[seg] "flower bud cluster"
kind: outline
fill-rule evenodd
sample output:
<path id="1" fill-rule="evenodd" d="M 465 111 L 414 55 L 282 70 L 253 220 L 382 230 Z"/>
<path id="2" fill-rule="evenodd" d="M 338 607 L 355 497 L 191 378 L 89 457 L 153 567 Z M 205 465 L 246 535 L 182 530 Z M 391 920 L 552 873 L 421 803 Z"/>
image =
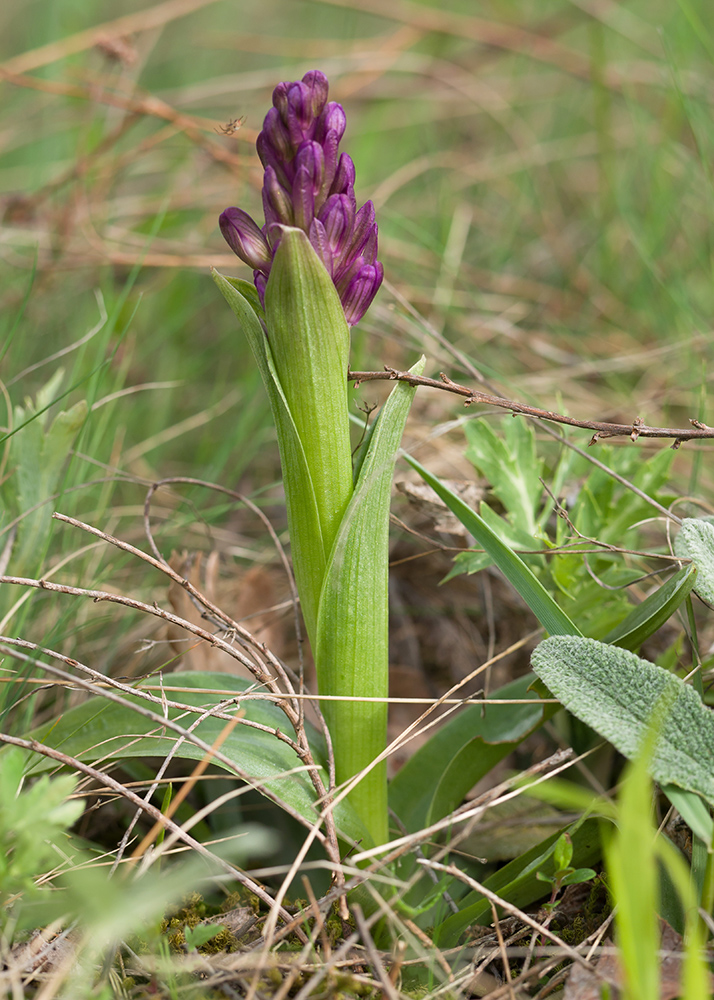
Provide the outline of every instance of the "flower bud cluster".
<path id="1" fill-rule="evenodd" d="M 276 248 L 280 241 L 283 226 L 298 227 L 304 231 L 331 277 L 340 297 L 348 325 L 355 325 L 363 316 L 382 282 L 384 268 L 377 260 L 377 228 L 373 203 L 369 201 L 357 211 L 354 189 L 355 171 L 352 159 L 345 153 L 338 155 L 338 147 L 346 126 L 345 112 L 340 104 L 328 101 L 328 80 L 320 71 L 310 71 L 298 82 L 278 84 L 273 93 L 273 106 L 265 117 L 263 128 L 257 139 L 257 151 L 264 168 L 263 201 L 265 224 L 261 229 L 247 213 L 236 207 L 225 209 L 220 218 L 221 231 L 234 252 L 254 270 L 254 280 L 262 301 Z"/>

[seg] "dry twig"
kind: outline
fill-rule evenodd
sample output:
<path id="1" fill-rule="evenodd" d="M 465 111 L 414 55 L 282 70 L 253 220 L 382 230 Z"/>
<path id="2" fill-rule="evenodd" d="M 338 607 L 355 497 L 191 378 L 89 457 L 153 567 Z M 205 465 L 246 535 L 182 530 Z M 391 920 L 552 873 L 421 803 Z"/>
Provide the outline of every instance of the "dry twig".
<path id="1" fill-rule="evenodd" d="M 407 371 L 400 371 L 386 366 L 383 372 L 354 372 L 348 369 L 347 377 L 355 386 L 367 381 L 382 380 L 406 381 L 409 385 L 435 388 L 465 397 L 465 406 L 477 403 L 500 407 L 513 413 L 594 431 L 589 444 L 594 444 L 599 440 L 612 437 L 629 437 L 635 443 L 639 437 L 673 439 L 672 448 L 677 449 L 684 440 L 707 439 L 714 438 L 714 428 L 690 417 L 691 428 L 670 428 L 649 426 L 638 416 L 629 424 L 623 424 L 579 419 L 490 394 L 458 384 L 443 373 L 436 379 L 415 375 Z"/>

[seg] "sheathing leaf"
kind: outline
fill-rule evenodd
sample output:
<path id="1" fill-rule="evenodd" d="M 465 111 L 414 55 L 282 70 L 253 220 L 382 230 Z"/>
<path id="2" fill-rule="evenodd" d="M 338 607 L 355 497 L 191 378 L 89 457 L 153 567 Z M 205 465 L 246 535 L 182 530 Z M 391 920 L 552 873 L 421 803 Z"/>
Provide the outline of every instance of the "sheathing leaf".
<path id="1" fill-rule="evenodd" d="M 388 698 L 388 534 L 393 468 L 415 388 L 400 381 L 392 391 L 377 421 L 355 490 L 330 554 L 320 603 L 315 653 L 320 693 L 365 698 Z M 354 702 L 324 702 L 322 708 L 334 742 L 338 784 L 348 779 L 368 765 L 386 746 L 387 704 L 358 701 Z M 373 837 L 387 839 L 386 762 L 381 763 L 355 789 L 351 798 L 360 815 L 374 817 Z M 423 357 L 410 371 L 420 375 L 426 361 Z"/>
<path id="2" fill-rule="evenodd" d="M 237 317 L 248 340 L 267 392 L 276 425 L 281 461 L 295 576 L 301 599 L 301 605 L 309 637 L 314 640 L 318 604 L 326 563 L 326 552 L 314 486 L 303 446 L 275 368 L 270 346 L 262 324 L 257 294 L 253 286 L 242 280 L 227 278 L 214 271 L 214 280 Z"/>

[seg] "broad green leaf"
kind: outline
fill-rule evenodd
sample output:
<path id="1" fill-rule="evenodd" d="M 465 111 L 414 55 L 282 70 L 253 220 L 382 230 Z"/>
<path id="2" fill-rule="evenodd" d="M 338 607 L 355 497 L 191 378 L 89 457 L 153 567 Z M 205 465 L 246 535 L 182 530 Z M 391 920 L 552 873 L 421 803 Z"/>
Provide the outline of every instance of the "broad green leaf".
<path id="1" fill-rule="evenodd" d="M 630 612 L 624 620 L 604 637 L 603 642 L 634 651 L 667 621 L 685 599 L 693 587 L 697 574 L 697 568 L 693 563 L 680 568 L 670 579 Z"/>
<path id="2" fill-rule="evenodd" d="M 534 431 L 531 424 L 523 419 L 509 419 L 503 422 L 503 435 L 496 433 L 489 421 L 482 418 L 465 424 L 464 431 L 468 444 L 465 454 L 475 467 L 487 477 L 494 493 L 504 505 L 509 521 L 530 536 L 531 546 L 537 529 L 536 512 L 543 489 L 540 479 L 542 464 L 536 456 Z"/>
<path id="3" fill-rule="evenodd" d="M 214 280 L 237 317 L 248 340 L 268 395 L 277 430 L 284 485 L 295 576 L 301 599 L 301 605 L 309 637 L 314 642 L 319 596 L 325 570 L 326 554 L 315 491 L 303 446 L 276 371 L 267 337 L 261 323 L 254 287 L 238 279 L 227 278 L 214 271 Z"/>
<path id="4" fill-rule="evenodd" d="M 95 697 L 61 714 L 57 721 L 36 729 L 29 737 L 85 762 L 115 760 L 137 757 L 163 757 L 175 747 L 180 735 L 133 711 L 131 704 L 125 706 L 99 697 Z M 305 771 L 282 777 L 286 772 L 304 764 L 292 749 L 273 735 L 238 723 L 219 749 L 245 774 L 260 783 L 259 790 L 266 788 L 273 798 L 285 803 L 309 820 L 316 819 L 315 792 Z M 169 717 L 187 729 L 202 712 L 254 687 L 253 682 L 226 674 L 190 672 L 166 675 L 162 686 L 168 699 L 195 706 L 194 712 L 169 709 Z M 245 718 L 285 732 L 287 721 L 283 712 L 269 701 L 244 701 Z M 342 802 L 336 809 L 337 825 L 347 837 L 358 840 L 365 838 L 366 832 L 348 803 Z M 225 728 L 225 720 L 207 718 L 193 732 L 211 746 Z M 324 741 L 311 727 L 308 734 L 317 765 L 322 766 L 327 783 Z M 179 759 L 200 760 L 205 757 L 205 750 L 185 740 L 175 753 Z M 57 767 L 54 760 L 38 756 L 33 773 Z M 136 698 L 136 702 L 161 714 L 161 707 Z M 148 679 L 138 687 L 153 687 L 156 694 L 156 681 Z M 226 764 L 215 759 L 216 766 L 229 770 Z"/>
<path id="5" fill-rule="evenodd" d="M 478 542 L 489 554 L 497 566 L 523 599 L 547 632 L 553 635 L 580 635 L 578 628 L 558 606 L 522 559 L 503 543 L 482 518 L 471 509 L 455 494 L 410 456 L 404 456 L 409 463 L 435 491 Z"/>
<path id="6" fill-rule="evenodd" d="M 680 531 L 675 540 L 674 548 L 677 556 L 691 559 L 698 570 L 698 576 L 696 585 L 694 589 L 698 596 L 709 605 L 714 606 L 714 524 L 708 519 L 684 519 Z"/>
<path id="7" fill-rule="evenodd" d="M 539 644 L 531 656 L 532 668 L 559 701 L 573 714 L 607 739 L 627 758 L 635 758 L 656 715 L 662 713 L 656 746 L 651 761 L 652 775 L 660 783 L 668 783 L 703 796 L 710 804 L 714 804 L 714 713 L 706 707 L 693 688 L 665 670 L 624 649 L 581 637 L 554 636 Z"/>
<path id="8" fill-rule="evenodd" d="M 468 706 L 446 722 L 400 769 L 390 783 L 389 794 L 390 807 L 409 831 L 416 831 L 441 819 L 459 806 L 470 789 L 550 715 L 560 707 L 534 704 L 490 705 L 486 699 L 483 704 Z M 532 696 L 527 692 L 534 675 L 529 674 L 491 693 L 490 697 L 497 699 L 525 699 Z"/>
<path id="9" fill-rule="evenodd" d="M 377 420 L 353 495 L 330 554 L 320 603 L 315 654 L 320 694 L 386 699 L 388 695 L 388 600 L 389 514 L 394 463 L 415 389 L 402 381 L 393 388 Z M 334 745 L 338 785 L 355 775 L 386 748 L 387 704 L 363 701 L 359 702 L 324 702 L 322 707 Z M 356 787 L 351 797 L 356 809 L 371 830 L 375 844 L 388 840 L 387 817 L 386 762 L 381 763 Z M 426 360 L 422 357 L 410 371 L 420 375 Z"/>
<path id="10" fill-rule="evenodd" d="M 495 892 L 505 900 L 521 908 L 525 908 L 548 893 L 544 883 L 537 878 L 537 872 L 553 877 L 556 869 L 553 857 L 556 844 L 563 831 L 561 829 L 532 849 L 501 868 L 483 882 L 484 886 Z M 459 912 L 449 917 L 436 927 L 433 936 L 434 943 L 442 948 L 456 947 L 462 935 L 471 924 L 491 923 L 493 918 L 490 903 L 475 890 L 461 900 Z M 578 868 L 589 867 L 600 859 L 601 853 L 598 820 L 587 819 L 564 829 L 571 835 L 573 847 L 573 862 Z"/>

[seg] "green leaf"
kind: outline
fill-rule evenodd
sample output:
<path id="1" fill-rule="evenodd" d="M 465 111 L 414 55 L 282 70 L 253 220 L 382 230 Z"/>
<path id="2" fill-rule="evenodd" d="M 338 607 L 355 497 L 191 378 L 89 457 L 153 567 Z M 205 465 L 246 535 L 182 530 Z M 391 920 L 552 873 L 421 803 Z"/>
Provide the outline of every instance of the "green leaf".
<path id="1" fill-rule="evenodd" d="M 568 868 L 572 859 L 573 851 L 571 839 L 567 833 L 562 833 L 556 843 L 554 851 L 554 862 L 558 871 Z"/>
<path id="2" fill-rule="evenodd" d="M 455 494 L 410 456 L 404 456 L 409 463 L 435 491 L 478 542 L 489 554 L 495 563 L 520 595 L 548 633 L 552 635 L 580 635 L 578 628 L 558 606 L 522 559 L 503 543 L 481 517 L 470 508 Z"/>
<path id="3" fill-rule="evenodd" d="M 509 521 L 530 536 L 531 545 L 537 529 L 536 511 L 543 489 L 540 478 L 543 463 L 537 459 L 535 447 L 535 435 L 531 424 L 522 419 L 509 419 L 503 422 L 503 435 L 496 433 L 489 421 L 482 418 L 465 424 L 464 431 L 468 444 L 465 455 L 489 481 L 493 492 L 503 504 L 508 514 Z"/>
<path id="4" fill-rule="evenodd" d="M 314 642 L 319 597 L 324 575 L 327 554 L 323 538 L 317 500 L 310 470 L 302 443 L 279 379 L 255 299 L 255 288 L 246 282 L 224 277 L 214 270 L 213 278 L 238 319 L 248 340 L 268 395 L 276 425 L 281 461 L 295 576 L 301 599 L 301 605 L 309 637 Z"/>
<path id="5" fill-rule="evenodd" d="M 275 365 L 275 370 L 304 450 L 313 485 L 326 553 L 330 551 L 353 491 L 352 460 L 348 408 L 349 393 L 346 375 L 349 361 L 350 336 L 342 305 L 331 277 L 302 230 L 283 227 L 280 243 L 274 257 L 265 293 L 267 335 Z"/>
<path id="6" fill-rule="evenodd" d="M 565 886 L 575 884 L 579 884 L 590 881 L 596 877 L 597 873 L 592 868 L 579 868 L 565 876 L 561 882 L 561 886 Z"/>
<path id="7" fill-rule="evenodd" d="M 19 513 L 30 509 L 57 493 L 61 486 L 61 476 L 76 436 L 87 418 L 88 407 L 83 399 L 66 411 L 61 411 L 48 427 L 46 414 L 41 413 L 55 397 L 63 377 L 61 368 L 37 394 L 34 404 L 27 398 L 25 408 L 15 408 L 15 425 L 30 421 L 11 439 L 10 465 L 15 467 L 14 485 L 16 492 L 15 507 Z M 18 528 L 18 537 L 12 556 L 11 566 L 15 575 L 34 573 L 43 557 L 52 527 L 52 506 L 46 502 L 23 518 Z"/>
<path id="8" fill-rule="evenodd" d="M 685 599 L 693 587 L 697 574 L 697 567 L 693 563 L 681 567 L 670 579 L 630 612 L 623 621 L 603 638 L 603 642 L 634 651 L 666 622 Z"/>
<path id="9" fill-rule="evenodd" d="M 479 515 L 487 526 L 506 547 L 512 550 L 520 549 L 526 552 L 534 546 L 534 539 L 518 525 L 512 525 L 484 502 L 480 506 Z M 488 566 L 493 564 L 494 560 L 488 552 L 473 552 L 465 551 L 457 555 L 454 559 L 454 565 L 452 569 L 444 578 L 443 583 L 464 572 L 472 574 Z M 540 555 L 532 555 L 524 556 L 522 552 L 519 557 L 544 566 L 544 557 Z M 539 542 L 536 547 L 542 548 L 543 543 Z"/>
<path id="10" fill-rule="evenodd" d="M 85 762 L 166 756 L 176 745 L 180 735 L 133 711 L 130 695 L 126 706 L 97 696 L 63 713 L 57 721 L 32 731 L 30 737 Z M 219 750 L 245 774 L 260 783 L 259 790 L 267 789 L 275 799 L 286 804 L 309 820 L 316 819 L 315 791 L 305 771 L 282 777 L 286 772 L 304 764 L 291 748 L 271 734 L 238 724 L 227 737 Z M 171 674 L 164 678 L 163 688 L 168 698 L 195 707 L 193 713 L 170 708 L 167 715 L 188 728 L 199 714 L 254 687 L 254 682 L 226 674 L 189 672 Z M 271 702 L 254 700 L 244 702 L 245 717 L 274 729 L 286 730 L 286 716 Z M 365 837 L 365 830 L 348 803 L 342 802 L 335 809 L 337 825 L 347 837 L 359 840 Z M 225 728 L 226 720 L 207 718 L 192 732 L 211 746 Z M 308 735 L 316 762 L 327 774 L 324 743 L 321 736 L 308 726 Z M 206 750 L 185 740 L 176 750 L 179 759 L 203 760 Z M 57 767 L 54 760 L 38 756 L 32 773 Z M 137 698 L 136 703 L 160 713 L 160 707 Z M 139 687 L 156 686 L 156 680 L 142 681 Z M 215 758 L 215 765 L 231 771 L 227 765 Z M 173 687 L 182 689 L 173 694 Z"/>
<path id="11" fill-rule="evenodd" d="M 674 547 L 677 556 L 691 559 L 698 570 L 697 584 L 694 588 L 696 594 L 709 605 L 714 606 L 714 524 L 708 519 L 684 519 L 680 531 L 675 540 Z"/>
<path id="12" fill-rule="evenodd" d="M 553 877 L 555 872 L 553 857 L 556 843 L 562 831 L 558 831 L 535 847 L 501 868 L 483 882 L 485 886 L 495 892 L 505 900 L 521 908 L 526 907 L 544 896 L 544 883 L 537 876 L 539 871 L 546 876 Z M 453 914 L 436 927 L 433 937 L 434 943 L 442 948 L 455 947 L 469 926 L 476 923 L 489 923 L 493 920 L 490 903 L 474 890 L 461 900 L 459 913 Z M 567 828 L 573 843 L 573 859 L 577 865 L 586 866 L 599 860 L 601 853 L 598 820 L 587 819 Z"/>
<path id="13" fill-rule="evenodd" d="M 389 790 L 390 807 L 409 831 L 416 831 L 441 819 L 459 806 L 472 787 L 559 707 L 534 704 L 506 705 L 489 705 L 488 700 L 482 705 L 472 705 L 463 709 L 438 729 L 424 745 L 417 750 L 392 779 Z M 530 697 L 528 689 L 534 675 L 529 674 L 491 693 L 491 699 L 524 699 Z"/>
<path id="14" fill-rule="evenodd" d="M 705 844 L 710 845 L 714 842 L 714 821 L 708 809 L 700 796 L 669 783 L 662 783 L 660 787 L 671 803 L 680 814 L 695 835 L 699 837 Z"/>
<path id="15" fill-rule="evenodd" d="M 632 760 L 636 757 L 656 713 L 663 713 L 659 725 L 658 739 L 651 761 L 652 775 L 660 783 L 668 783 L 703 796 L 710 804 L 714 804 L 714 713 L 706 707 L 693 688 L 665 670 L 622 648 L 579 637 L 556 636 L 545 640 L 534 651 L 531 658 L 533 669 L 553 694 L 571 713 L 606 738 L 625 756 Z"/>
<path id="16" fill-rule="evenodd" d="M 618 800 L 619 815 L 616 829 L 605 849 L 608 875 L 617 904 L 615 920 L 627 988 L 626 995 L 634 1000 L 659 1000 L 659 960 L 658 878 L 655 857 L 655 830 L 652 818 L 652 790 L 648 772 L 654 733 L 651 728 L 644 735 L 644 741 L 634 763 L 628 765 Z"/>
<path id="17" fill-rule="evenodd" d="M 389 514 L 394 463 L 415 389 L 402 381 L 395 386 L 377 419 L 354 493 L 344 517 L 329 559 L 320 603 L 315 654 L 320 694 L 386 699 L 388 695 L 388 600 Z M 343 783 L 365 767 L 386 748 L 387 703 L 365 702 L 323 702 L 322 709 L 330 730 L 335 753 L 337 783 Z M 370 828 L 375 844 L 388 840 L 386 762 L 381 762 L 363 779 L 350 795 L 354 806 Z M 426 360 L 422 357 L 410 371 L 420 375 Z"/>
<path id="18" fill-rule="evenodd" d="M 212 925 L 200 924 L 193 927 L 187 924 L 184 927 L 184 937 L 188 951 L 196 951 L 219 934 L 226 929 L 223 924 L 210 924 Z"/>

